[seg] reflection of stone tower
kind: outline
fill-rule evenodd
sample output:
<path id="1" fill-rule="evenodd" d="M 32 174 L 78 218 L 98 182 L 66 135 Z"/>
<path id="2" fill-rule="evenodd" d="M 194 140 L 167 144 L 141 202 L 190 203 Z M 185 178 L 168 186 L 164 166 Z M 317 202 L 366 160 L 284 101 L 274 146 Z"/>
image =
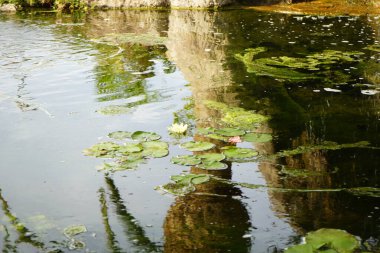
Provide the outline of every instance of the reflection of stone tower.
<path id="1" fill-rule="evenodd" d="M 217 21 L 218 13 L 201 11 L 171 11 L 169 19 L 170 25 L 168 35 L 168 41 L 167 45 L 169 57 L 176 64 L 190 84 L 195 104 L 194 110 L 199 127 L 204 127 L 208 119 L 217 115 L 210 115 L 210 111 L 202 105 L 202 100 L 212 100 L 221 101 L 234 106 L 240 102 L 235 99 L 236 93 L 231 92 L 232 82 L 232 76 L 229 70 L 223 67 L 226 61 L 225 46 L 228 43 L 226 35 L 219 31 L 216 23 Z"/>
<path id="2" fill-rule="evenodd" d="M 243 237 L 250 227 L 249 216 L 247 210 L 240 200 L 233 198 L 241 194 L 238 188 L 223 183 L 211 181 L 197 186 L 196 193 L 183 197 L 177 198 L 169 211 L 164 224 L 165 242 L 164 248 L 166 252 L 249 252 L 250 240 Z M 197 127 L 216 127 L 210 122 L 211 118 L 218 118 L 217 112 L 207 109 L 201 101 L 208 100 L 221 101 L 233 105 L 239 103 L 235 99 L 236 94 L 231 92 L 229 88 L 232 87 L 231 74 L 223 66 L 226 60 L 225 50 L 224 46 L 227 42 L 226 37 L 215 28 L 215 21 L 218 14 L 207 12 L 172 11 L 169 20 L 170 25 L 167 45 L 169 57 L 178 67 L 190 83 L 195 106 L 194 111 Z M 231 163 L 228 168 L 222 171 L 208 171 L 196 168 L 191 168 L 191 173 L 198 174 L 210 174 L 227 179 L 231 179 Z M 220 148 L 221 142 L 206 139 L 215 143 Z M 204 139 L 200 136 L 195 136 L 196 140 Z"/>

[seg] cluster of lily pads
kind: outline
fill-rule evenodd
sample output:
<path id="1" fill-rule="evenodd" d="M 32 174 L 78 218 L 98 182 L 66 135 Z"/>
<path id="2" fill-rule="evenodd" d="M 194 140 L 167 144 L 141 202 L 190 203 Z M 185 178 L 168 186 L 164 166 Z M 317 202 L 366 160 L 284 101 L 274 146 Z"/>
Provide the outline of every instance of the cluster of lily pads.
<path id="1" fill-rule="evenodd" d="M 133 141 L 119 143 L 115 142 L 103 142 L 96 144 L 91 147 L 84 150 L 85 155 L 103 158 L 114 158 L 115 160 L 109 163 L 104 163 L 101 169 L 110 171 L 114 171 L 132 169 L 136 168 L 139 164 L 144 163 L 147 158 L 159 158 L 167 156 L 169 152 L 168 147 L 169 147 L 168 143 L 158 140 L 162 137 L 156 133 L 141 131 L 132 132 L 120 131 L 109 133 L 108 137 L 120 141 L 127 139 L 131 139 Z"/>

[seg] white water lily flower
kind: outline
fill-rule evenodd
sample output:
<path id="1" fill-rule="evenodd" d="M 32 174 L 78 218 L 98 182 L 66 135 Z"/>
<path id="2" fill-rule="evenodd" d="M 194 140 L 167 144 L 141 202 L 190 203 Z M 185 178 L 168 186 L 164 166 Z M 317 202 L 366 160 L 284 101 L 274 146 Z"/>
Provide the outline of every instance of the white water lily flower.
<path id="1" fill-rule="evenodd" d="M 176 123 L 172 124 L 172 125 L 168 127 L 168 131 L 170 131 L 172 133 L 179 134 L 183 134 L 187 131 L 188 127 L 188 125 L 186 124 L 181 123 L 179 124 Z"/>

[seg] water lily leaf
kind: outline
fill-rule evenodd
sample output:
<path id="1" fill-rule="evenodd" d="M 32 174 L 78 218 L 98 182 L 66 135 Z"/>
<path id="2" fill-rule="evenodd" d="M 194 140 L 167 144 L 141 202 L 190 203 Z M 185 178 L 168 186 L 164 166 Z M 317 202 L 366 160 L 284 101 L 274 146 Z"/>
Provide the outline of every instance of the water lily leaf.
<path id="1" fill-rule="evenodd" d="M 185 195 L 194 191 L 195 191 L 195 185 L 201 184 L 209 181 L 210 180 L 210 176 L 209 175 L 199 174 L 189 174 L 185 175 L 176 175 L 171 177 L 171 179 L 176 183 L 169 183 L 158 188 L 174 195 L 181 195 L 179 196 Z"/>
<path id="2" fill-rule="evenodd" d="M 224 163 L 217 161 L 202 161 L 202 163 L 196 166 L 199 168 L 207 170 L 223 170 L 228 168 L 228 165 Z"/>
<path id="3" fill-rule="evenodd" d="M 121 131 L 114 131 L 116 132 L 112 132 L 108 134 L 108 137 L 114 139 L 119 140 L 128 139 L 126 138 L 131 138 L 132 133 L 131 132 Z"/>
<path id="4" fill-rule="evenodd" d="M 205 154 L 199 155 L 196 156 L 204 161 L 209 161 L 207 162 L 215 161 L 219 162 L 225 159 L 226 158 L 224 154 L 216 153 L 209 153 Z"/>
<path id="5" fill-rule="evenodd" d="M 66 227 L 63 232 L 66 237 L 70 238 L 81 233 L 87 232 L 87 227 L 86 229 L 85 225 L 73 225 Z"/>
<path id="6" fill-rule="evenodd" d="M 119 151 L 121 153 L 126 154 L 130 153 L 139 152 L 143 150 L 143 148 L 142 144 L 138 143 L 125 143 L 124 146 L 120 146 Z"/>
<path id="7" fill-rule="evenodd" d="M 296 245 L 291 247 L 287 249 L 286 249 L 284 253 L 314 253 L 313 248 L 311 245 L 307 244 L 303 244 L 299 245 Z"/>
<path id="8" fill-rule="evenodd" d="M 195 189 L 194 185 L 190 184 L 183 184 L 173 183 L 169 183 L 167 184 L 162 186 L 161 189 L 165 191 L 174 195 L 181 196 L 185 195 L 194 191 L 195 191 Z"/>
<path id="9" fill-rule="evenodd" d="M 227 146 L 222 148 L 223 150 L 224 155 L 228 158 L 227 159 L 235 160 L 246 159 L 254 157 L 258 155 L 258 152 L 252 149 L 246 148 L 241 148 L 233 146 Z"/>
<path id="10" fill-rule="evenodd" d="M 236 136 L 240 136 L 245 134 L 245 131 L 243 130 L 232 128 L 221 128 L 223 129 L 219 129 L 215 130 L 215 133 L 223 136 L 231 137 Z"/>
<path id="11" fill-rule="evenodd" d="M 182 156 L 173 157 L 171 160 L 172 163 L 182 165 L 189 166 L 193 166 L 201 163 L 201 159 L 198 157 L 194 155 L 180 155 Z"/>
<path id="12" fill-rule="evenodd" d="M 131 108 L 127 106 L 123 105 L 111 105 L 104 107 L 96 111 L 97 112 L 104 115 L 112 115 L 125 114 L 130 112 L 131 110 Z"/>
<path id="13" fill-rule="evenodd" d="M 136 131 L 131 136 L 133 140 L 144 141 L 151 141 L 158 140 L 162 137 L 161 136 L 157 134 L 152 132 Z"/>
<path id="14" fill-rule="evenodd" d="M 104 163 L 100 170 L 104 170 L 113 172 L 117 171 L 121 171 L 134 169 L 138 167 L 140 164 L 145 163 L 145 159 L 143 157 L 141 153 L 134 153 L 132 154 L 127 156 L 123 156 L 123 157 L 114 162 L 108 163 Z"/>
<path id="15" fill-rule="evenodd" d="M 252 142 L 259 143 L 268 142 L 272 140 L 272 136 L 271 134 L 261 133 L 248 133 L 243 136 L 242 137 L 244 141 L 248 142 Z"/>
<path id="16" fill-rule="evenodd" d="M 360 245 L 359 241 L 352 235 L 343 230 L 335 229 L 327 229 L 323 228 L 316 231 L 311 232 L 306 235 L 306 243 L 312 246 L 316 250 L 322 248 L 332 249 L 340 253 L 351 253 L 355 251 Z"/>
<path id="17" fill-rule="evenodd" d="M 213 139 L 222 141 L 226 142 L 228 141 L 228 137 L 216 134 L 208 134 L 203 136 L 205 136 L 205 137 Z"/>
<path id="18" fill-rule="evenodd" d="M 215 131 L 215 128 L 207 127 L 209 128 L 199 128 L 197 129 L 197 133 L 201 135 L 206 135 L 212 133 L 216 132 Z"/>
<path id="19" fill-rule="evenodd" d="M 117 152 L 120 147 L 121 146 L 117 144 L 112 142 L 103 142 L 96 144 L 91 147 L 84 150 L 83 151 L 84 154 L 88 156 L 102 157 L 107 158 L 111 158 L 116 156 Z"/>
<path id="20" fill-rule="evenodd" d="M 200 142 L 189 141 L 191 142 L 184 143 L 180 145 L 180 147 L 190 151 L 205 151 L 211 149 L 215 147 L 215 144 L 208 142 L 198 141 Z"/>
<path id="21" fill-rule="evenodd" d="M 195 184 L 195 185 L 204 183 L 210 180 L 210 176 L 205 174 L 184 174 L 182 175 L 175 175 L 171 177 L 171 181 L 172 180 L 177 183 L 182 184 Z"/>
<path id="22" fill-rule="evenodd" d="M 157 158 L 160 158 L 168 155 L 169 154 L 168 145 L 166 142 L 160 141 L 148 141 L 142 143 L 143 149 L 143 155 L 146 156 Z"/>

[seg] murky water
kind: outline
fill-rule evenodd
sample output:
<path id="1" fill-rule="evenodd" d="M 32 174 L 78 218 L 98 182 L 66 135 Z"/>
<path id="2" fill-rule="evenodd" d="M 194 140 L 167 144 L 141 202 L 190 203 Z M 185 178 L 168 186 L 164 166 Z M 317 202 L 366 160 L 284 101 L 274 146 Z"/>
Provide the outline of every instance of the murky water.
<path id="1" fill-rule="evenodd" d="M 15 15 L 0 14 L 0 190 L 1 196 L 0 242 L 3 252 L 66 252 L 71 239 L 64 237 L 62 230 L 71 225 L 84 224 L 88 231 L 75 237 L 86 244 L 83 252 L 275 252 L 297 243 L 306 232 L 322 228 L 338 228 L 372 242 L 380 239 L 380 207 L 379 194 L 357 194 L 339 190 L 360 187 L 379 188 L 380 147 L 380 102 L 378 93 L 380 86 L 380 53 L 364 48 L 380 44 L 380 17 L 345 17 L 299 16 L 242 11 L 208 12 L 184 11 L 110 11 L 79 15 L 42 12 L 27 12 Z M 193 134 L 202 127 L 215 127 L 221 115 L 203 106 L 206 99 L 258 112 L 271 118 L 259 131 L 273 134 L 273 140 L 265 143 L 242 143 L 242 147 L 254 147 L 263 156 L 270 156 L 280 151 L 332 141 L 341 144 L 369 141 L 368 148 L 318 149 L 268 160 L 260 160 L 244 163 L 230 162 L 226 170 L 213 172 L 171 164 L 170 158 L 187 152 L 177 146 L 180 141 L 206 139 L 198 134 L 191 135 L 179 141 L 168 135 L 167 127 L 176 121 L 188 123 Z M 341 64 L 324 79 L 294 83 L 252 73 L 234 56 L 255 47 L 267 47 L 269 57 L 282 56 L 296 57 L 326 50 L 363 52 L 359 61 Z M 107 134 L 117 130 L 157 132 L 170 144 L 169 157 L 150 159 L 136 169 L 109 173 L 98 171 L 103 159 L 84 156 L 82 150 L 100 141 L 108 140 Z M 239 186 L 214 182 L 200 185 L 195 193 L 180 198 L 161 194 L 154 187 L 170 182 L 170 176 L 182 173 L 209 173 L 228 180 L 289 189 L 322 189 L 322 191 L 276 191 L 266 188 L 250 189 Z M 98 39 L 112 33 L 134 33 L 166 38 L 165 45 L 146 45 L 126 43 L 116 46 L 100 43 Z M 110 106 L 121 106 L 124 113 L 113 115 L 99 113 Z M 213 141 L 219 149 L 228 143 Z"/>

